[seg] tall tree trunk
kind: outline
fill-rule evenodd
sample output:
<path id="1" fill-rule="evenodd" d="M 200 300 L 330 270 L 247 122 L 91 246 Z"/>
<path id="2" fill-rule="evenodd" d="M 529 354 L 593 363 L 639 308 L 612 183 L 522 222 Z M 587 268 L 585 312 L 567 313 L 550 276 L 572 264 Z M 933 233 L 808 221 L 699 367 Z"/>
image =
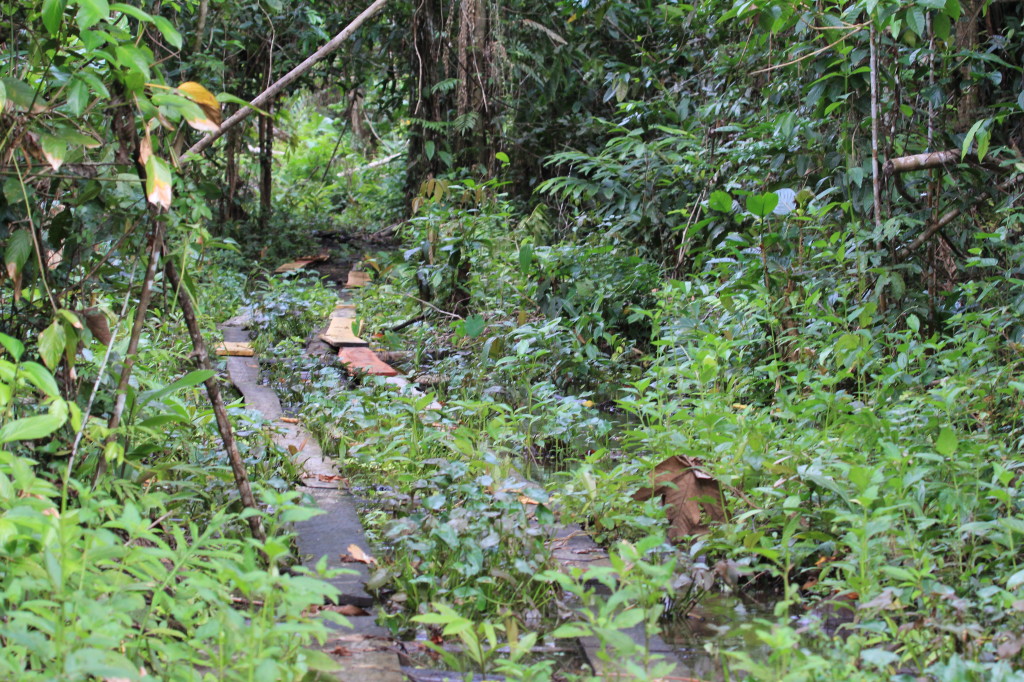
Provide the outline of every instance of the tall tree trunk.
<path id="1" fill-rule="evenodd" d="M 272 210 L 273 141 L 274 133 L 271 103 L 267 105 L 268 115 L 260 117 L 259 122 L 260 163 L 261 174 L 260 181 L 260 206 L 259 225 L 261 234 L 266 234 Z"/>

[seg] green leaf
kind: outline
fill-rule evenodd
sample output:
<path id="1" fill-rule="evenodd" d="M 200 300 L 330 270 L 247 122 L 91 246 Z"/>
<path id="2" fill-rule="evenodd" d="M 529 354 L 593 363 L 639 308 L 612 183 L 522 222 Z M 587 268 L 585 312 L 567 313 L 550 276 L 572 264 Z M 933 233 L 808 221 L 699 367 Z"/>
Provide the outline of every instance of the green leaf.
<path id="1" fill-rule="evenodd" d="M 463 330 L 465 334 L 471 338 L 476 338 L 485 330 L 486 323 L 483 317 L 477 314 L 467 316 L 463 323 Z"/>
<path id="2" fill-rule="evenodd" d="M 75 116 L 80 116 L 85 110 L 88 104 L 89 98 L 89 91 L 87 86 L 84 81 L 75 78 L 68 87 L 67 96 L 67 106 L 70 112 Z"/>
<path id="3" fill-rule="evenodd" d="M 731 211 L 733 206 L 733 199 L 727 192 L 721 191 L 715 191 L 711 193 L 708 202 L 709 209 L 727 213 Z"/>
<path id="4" fill-rule="evenodd" d="M 39 353 L 45 365 L 52 370 L 56 367 L 59 362 L 67 341 L 66 335 L 63 324 L 56 320 L 39 335 Z"/>
<path id="5" fill-rule="evenodd" d="M 61 27 L 63 16 L 66 6 L 66 0 L 44 0 L 42 5 L 41 16 L 44 25 L 51 36 L 57 35 Z"/>
<path id="6" fill-rule="evenodd" d="M 169 20 L 164 17 L 156 15 L 152 17 L 153 23 L 160 32 L 164 39 L 173 47 L 177 49 L 181 48 L 183 44 L 183 40 L 181 35 Z"/>
<path id="7" fill-rule="evenodd" d="M 0 345 L 2 345 L 12 357 L 15 362 L 17 362 L 23 354 L 25 349 L 24 345 L 21 341 L 6 334 L 0 333 Z"/>
<path id="8" fill-rule="evenodd" d="M 1007 581 L 1007 590 L 1015 590 L 1023 584 L 1024 584 L 1024 570 L 1020 570 L 1011 576 Z"/>
<path id="9" fill-rule="evenodd" d="M 58 137 L 44 134 L 40 136 L 40 143 L 44 157 L 54 171 L 59 170 L 65 159 L 68 146 L 66 141 Z"/>
<path id="10" fill-rule="evenodd" d="M 110 12 L 107 0 L 78 0 L 79 8 L 77 16 L 77 22 L 80 29 L 85 30 L 91 27 L 101 20 L 106 19 Z"/>
<path id="11" fill-rule="evenodd" d="M 961 160 L 963 160 L 966 156 L 976 135 L 981 127 L 987 122 L 987 119 L 983 119 L 976 122 L 970 129 L 964 139 L 962 146 Z"/>
<path id="12" fill-rule="evenodd" d="M 520 248 L 518 258 L 520 269 L 523 273 L 528 273 L 533 261 L 534 254 L 533 245 L 527 241 Z"/>
<path id="13" fill-rule="evenodd" d="M 950 456 L 956 452 L 959 442 L 954 430 L 948 427 L 942 427 L 935 443 L 936 451 L 943 456 Z"/>
<path id="14" fill-rule="evenodd" d="M 130 16 L 142 22 L 151 23 L 153 22 L 153 17 L 141 9 L 122 3 L 114 3 L 109 6 L 110 11 L 117 12 Z"/>
<path id="15" fill-rule="evenodd" d="M 67 419 L 67 409 L 65 405 L 63 417 L 59 414 L 59 410 L 51 409 L 50 414 L 40 415 L 19 419 L 9 422 L 0 428 L 0 444 L 16 441 L 41 439 L 48 436 L 63 426 Z"/>
<path id="16" fill-rule="evenodd" d="M 307 649 L 303 651 L 303 656 L 308 667 L 312 670 L 319 672 L 328 673 L 340 670 L 342 667 L 340 663 L 336 661 L 324 652 L 314 649 Z"/>
<path id="17" fill-rule="evenodd" d="M 29 361 L 21 364 L 19 367 L 19 374 L 23 376 L 38 389 L 51 398 L 56 398 L 60 397 L 60 393 L 59 388 L 53 376 L 45 367 L 34 362 Z"/>
<path id="18" fill-rule="evenodd" d="M 6 87 L 1 79 L 0 82 L 0 111 L 6 106 L 7 99 Z"/>
<path id="19" fill-rule="evenodd" d="M 32 253 L 33 245 L 30 232 L 26 229 L 15 231 L 9 238 L 5 249 L 4 260 L 8 276 L 14 277 L 22 271 Z"/>
<path id="20" fill-rule="evenodd" d="M 779 202 L 779 197 L 773 192 L 767 192 L 763 194 L 748 196 L 746 202 L 747 211 L 755 216 L 763 219 L 772 213 Z"/>
<path id="21" fill-rule="evenodd" d="M 432 160 L 434 156 L 435 152 L 435 142 L 429 140 L 424 143 L 424 153 L 428 160 Z"/>
<path id="22" fill-rule="evenodd" d="M 196 370 L 191 372 L 174 382 L 159 389 L 143 393 L 138 402 L 139 407 L 143 406 L 153 401 L 160 400 L 169 395 L 179 390 L 197 385 L 204 382 L 215 375 L 215 371 L 211 370 Z"/>
<path id="23" fill-rule="evenodd" d="M 502 152 L 497 152 L 495 155 L 496 160 L 497 160 L 504 165 L 510 164 L 510 159 L 506 153 Z"/>
<path id="24" fill-rule="evenodd" d="M 987 129 L 982 129 L 977 133 L 978 147 L 978 161 L 982 162 L 989 148 L 991 137 L 991 131 Z"/>
<path id="25" fill-rule="evenodd" d="M 47 103 L 41 96 L 37 96 L 36 89 L 24 81 L 15 78 L 8 77 L 0 79 L 4 87 L 5 93 L 5 98 L 27 112 L 30 108 L 33 112 L 38 112 L 46 109 Z"/>
<path id="26" fill-rule="evenodd" d="M 118 62 L 121 66 L 131 70 L 139 71 L 146 80 L 151 79 L 150 65 L 152 61 L 151 57 L 143 50 L 133 45 L 128 44 L 126 45 L 118 45 L 115 50 Z"/>
<path id="27" fill-rule="evenodd" d="M 919 37 L 923 37 L 925 32 L 926 25 L 924 11 L 919 7 L 911 7 L 907 9 L 905 16 L 907 27 Z"/>

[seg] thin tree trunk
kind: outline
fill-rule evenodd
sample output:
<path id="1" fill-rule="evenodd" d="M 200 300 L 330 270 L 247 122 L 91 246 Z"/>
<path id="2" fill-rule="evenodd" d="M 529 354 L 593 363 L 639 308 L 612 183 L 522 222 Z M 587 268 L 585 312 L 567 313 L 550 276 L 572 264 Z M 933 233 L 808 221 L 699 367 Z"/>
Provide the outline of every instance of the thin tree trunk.
<path id="1" fill-rule="evenodd" d="M 148 264 L 140 293 L 131 335 L 118 382 L 114 407 L 108 423 L 108 429 L 113 432 L 119 427 L 126 403 L 128 385 L 135 362 L 139 341 L 152 294 L 152 288 L 161 254 L 163 244 L 164 222 L 155 216 L 151 215 L 154 225 L 150 238 L 150 251 Z M 107 464 L 104 449 L 100 453 L 93 479 L 93 487 L 107 471 Z M 105 445 L 116 440 L 116 433 L 112 433 L 105 441 Z"/>
<path id="2" fill-rule="evenodd" d="M 205 383 L 225 450 L 231 466 L 238 491 L 243 504 L 252 509 L 258 509 L 252 492 L 247 473 L 236 443 L 216 376 L 211 376 Z M 173 259 L 166 259 L 164 270 L 168 284 L 177 292 L 179 305 L 183 313 L 193 345 L 194 354 L 202 370 L 212 370 L 212 366 L 203 336 L 197 320 L 189 293 L 181 284 Z M 259 517 L 253 514 L 248 520 L 253 536 L 262 542 L 266 540 L 266 535 Z"/>
<path id="3" fill-rule="evenodd" d="M 271 105 L 267 106 L 268 115 L 263 117 L 259 121 L 260 165 L 261 172 L 260 189 L 260 206 L 259 225 L 261 234 L 266 234 L 272 210 L 273 145 L 273 121 Z"/>

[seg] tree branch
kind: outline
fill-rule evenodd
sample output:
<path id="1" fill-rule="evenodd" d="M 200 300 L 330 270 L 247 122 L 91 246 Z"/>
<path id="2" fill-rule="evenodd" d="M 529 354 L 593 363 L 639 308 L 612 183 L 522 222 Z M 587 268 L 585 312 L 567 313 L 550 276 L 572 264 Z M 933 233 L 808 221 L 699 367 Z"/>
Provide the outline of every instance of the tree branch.
<path id="1" fill-rule="evenodd" d="M 388 0 L 376 0 L 331 40 L 277 81 L 272 84 L 250 102 L 250 106 L 243 107 L 221 124 L 219 130 L 204 137 L 179 158 L 179 163 L 184 162 L 189 155 L 201 153 L 226 132 L 253 113 L 255 109 L 267 103 L 287 86 L 310 70 L 314 65 L 336 50 L 364 23 L 382 9 Z"/>

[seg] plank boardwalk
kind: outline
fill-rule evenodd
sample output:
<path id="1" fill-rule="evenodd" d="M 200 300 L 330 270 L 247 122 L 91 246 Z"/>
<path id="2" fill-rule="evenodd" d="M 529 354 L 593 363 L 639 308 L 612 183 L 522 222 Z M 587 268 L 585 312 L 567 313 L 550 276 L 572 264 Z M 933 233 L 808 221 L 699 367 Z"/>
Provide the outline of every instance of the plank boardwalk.
<path id="1" fill-rule="evenodd" d="M 349 347 L 368 346 L 367 342 L 357 336 L 352 329 L 352 325 L 354 321 L 354 317 L 331 317 L 327 330 L 319 336 L 324 342 L 334 347 Z"/>

